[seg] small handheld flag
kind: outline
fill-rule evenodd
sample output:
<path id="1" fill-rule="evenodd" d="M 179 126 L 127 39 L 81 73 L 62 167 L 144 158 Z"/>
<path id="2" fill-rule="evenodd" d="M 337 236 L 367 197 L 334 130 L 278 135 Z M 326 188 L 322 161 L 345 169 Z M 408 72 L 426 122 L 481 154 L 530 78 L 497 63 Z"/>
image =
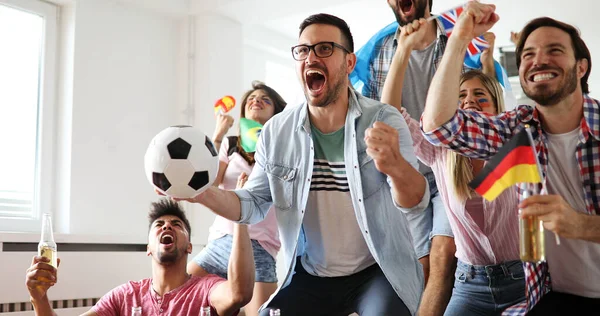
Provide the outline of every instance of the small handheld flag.
<path id="1" fill-rule="evenodd" d="M 224 97 L 216 101 L 214 106 L 215 116 L 218 114 L 224 114 L 228 112 L 232 109 L 233 109 L 236 103 L 236 101 L 234 97 L 230 96 L 224 96 Z"/>
<path id="2" fill-rule="evenodd" d="M 537 161 L 536 153 L 526 128 L 512 137 L 510 141 L 503 146 L 499 151 L 484 167 L 481 171 L 469 184 L 472 189 L 489 201 L 493 200 L 498 196 L 506 189 L 518 183 L 538 183 L 542 182 Z"/>
<path id="3" fill-rule="evenodd" d="M 357 61 L 354 69 L 350 76 L 351 83 L 355 89 L 360 90 L 365 84 L 369 84 L 373 79 L 370 70 L 371 65 L 375 58 L 375 53 L 384 38 L 395 33 L 399 26 L 398 22 L 394 21 L 380 30 L 374 35 L 359 49 L 356 52 Z M 469 52 L 479 51 L 473 55 L 469 53 L 465 53 L 464 65 L 469 68 L 476 69 L 482 69 L 482 64 L 480 59 L 481 53 L 490 44 L 482 38 L 484 37 L 480 37 L 477 41 L 470 44 L 480 46 L 469 47 Z M 458 17 L 464 9 L 465 4 L 459 6 L 444 12 L 449 19 L 443 19 L 438 15 L 433 15 L 428 18 L 428 21 L 437 19 L 439 25 L 444 25 L 444 29 L 447 36 L 449 36 L 447 29 L 451 32 Z M 506 72 L 498 62 L 494 60 L 496 78 L 506 91 L 511 89 Z"/>
<path id="4" fill-rule="evenodd" d="M 464 5 L 444 12 L 436 16 L 443 28 L 447 36 L 450 37 L 454 27 L 460 15 L 464 10 Z M 481 53 L 485 49 L 490 47 L 489 43 L 482 36 L 478 36 L 471 41 L 467 49 L 467 53 L 470 58 L 476 55 Z"/>
<path id="5" fill-rule="evenodd" d="M 248 153 L 255 152 L 256 148 L 256 144 L 259 136 L 262 130 L 263 125 L 255 121 L 241 117 L 240 122 L 240 136 L 242 148 Z"/>

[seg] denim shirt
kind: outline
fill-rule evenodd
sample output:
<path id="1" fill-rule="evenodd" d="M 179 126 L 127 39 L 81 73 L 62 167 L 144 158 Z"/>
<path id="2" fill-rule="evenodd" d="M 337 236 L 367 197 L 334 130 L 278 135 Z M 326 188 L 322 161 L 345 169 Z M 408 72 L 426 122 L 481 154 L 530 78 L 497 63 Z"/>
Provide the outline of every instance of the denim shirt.
<path id="1" fill-rule="evenodd" d="M 425 188 L 425 193 L 421 201 L 410 209 L 402 208 L 394 202 L 388 177 L 377 170 L 373 159 L 366 153 L 365 132 L 376 121 L 381 121 L 398 130 L 401 155 L 418 171 L 417 159 L 413 150 L 410 132 L 403 118 L 397 109 L 374 100 L 366 98 L 349 87 L 349 106 L 346 118 L 344 134 L 344 155 L 351 198 L 357 220 L 363 236 L 371 253 L 395 291 L 412 313 L 416 313 L 423 289 L 423 271 L 414 251 L 408 223 L 403 212 L 422 212 L 429 202 L 429 189 Z M 241 223 L 252 224 L 262 220 L 273 203 L 276 214 L 284 258 L 284 265 L 287 272 L 283 286 L 289 284 L 293 275 L 296 256 L 303 254 L 304 239 L 301 229 L 308 198 L 313 169 L 314 153 L 308 109 L 306 102 L 301 105 L 285 111 L 275 116 L 265 124 L 258 142 L 255 155 L 256 165 L 243 189 L 235 191 L 241 201 Z"/>

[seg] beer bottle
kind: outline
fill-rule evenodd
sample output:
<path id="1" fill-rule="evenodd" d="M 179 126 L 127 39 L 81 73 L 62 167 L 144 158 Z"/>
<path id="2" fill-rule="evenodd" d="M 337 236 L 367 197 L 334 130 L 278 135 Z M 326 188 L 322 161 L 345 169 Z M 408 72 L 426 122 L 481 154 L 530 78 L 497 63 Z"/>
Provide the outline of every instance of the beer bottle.
<path id="1" fill-rule="evenodd" d="M 520 259 L 523 261 L 538 263 L 545 260 L 545 236 L 543 222 L 536 216 L 532 216 L 527 218 L 519 218 L 519 233 Z M 524 200 L 530 196 L 526 186 L 522 185 L 521 187 L 523 191 L 521 200 Z M 521 213 L 521 209 L 519 209 L 519 214 Z"/>
<path id="2" fill-rule="evenodd" d="M 142 307 L 134 307 L 136 306 L 132 307 L 131 311 L 131 315 L 134 316 L 142 316 Z"/>
<path id="3" fill-rule="evenodd" d="M 201 309 L 200 316 L 209 316 L 211 315 L 211 311 L 210 306 L 203 306 Z"/>
<path id="4" fill-rule="evenodd" d="M 42 226 L 41 239 L 38 245 L 38 255 L 49 259 L 49 264 L 58 269 L 57 260 L 57 245 L 54 240 L 51 215 L 48 213 L 44 213 L 42 220 Z"/>
<path id="5" fill-rule="evenodd" d="M 280 309 L 270 309 L 270 316 L 281 316 Z"/>

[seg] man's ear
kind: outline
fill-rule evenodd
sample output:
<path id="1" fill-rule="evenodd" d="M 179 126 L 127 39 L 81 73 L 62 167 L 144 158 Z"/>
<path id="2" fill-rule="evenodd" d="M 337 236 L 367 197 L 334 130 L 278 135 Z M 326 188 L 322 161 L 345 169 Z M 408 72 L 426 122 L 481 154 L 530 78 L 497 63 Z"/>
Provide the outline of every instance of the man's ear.
<path id="1" fill-rule="evenodd" d="M 192 252 L 193 247 L 191 242 L 190 240 L 186 249 L 186 252 L 189 254 L 193 253 Z"/>
<path id="2" fill-rule="evenodd" d="M 148 244 L 147 245 L 146 255 L 149 256 L 152 254 L 152 253 Z"/>
<path id="3" fill-rule="evenodd" d="M 580 59 L 582 60 L 577 61 L 577 75 L 580 80 L 587 72 L 589 68 L 589 64 L 588 59 L 584 58 Z"/>
<path id="4" fill-rule="evenodd" d="M 353 53 L 349 53 L 346 55 L 347 73 L 350 74 L 351 74 L 354 69 L 356 65 L 357 59 L 355 54 Z"/>

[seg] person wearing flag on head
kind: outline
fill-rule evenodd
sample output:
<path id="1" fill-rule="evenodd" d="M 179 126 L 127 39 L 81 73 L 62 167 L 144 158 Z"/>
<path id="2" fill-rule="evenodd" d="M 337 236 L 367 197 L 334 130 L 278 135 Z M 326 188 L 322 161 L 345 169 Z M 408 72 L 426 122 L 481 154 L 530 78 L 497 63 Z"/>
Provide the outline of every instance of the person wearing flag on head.
<path id="1" fill-rule="evenodd" d="M 485 161 L 465 157 L 445 148 L 436 147 L 426 141 L 421 132 L 418 122 L 402 107 L 403 83 L 409 54 L 396 53 L 393 58 L 382 91 L 381 102 L 389 104 L 399 109 L 407 122 L 412 136 L 415 153 L 421 162 L 432 169 L 455 238 L 458 261 L 452 295 L 444 312 L 444 306 L 429 308 L 429 311 L 435 310 L 447 316 L 474 315 L 497 315 L 507 307 L 525 300 L 525 287 L 523 266 L 519 258 L 519 240 L 513 237 L 519 233 L 518 222 L 514 220 L 518 213 L 518 201 L 516 191 L 512 190 L 505 191 L 496 201 L 488 202 L 467 186 L 482 169 Z M 460 79 L 460 89 L 456 98 L 461 109 L 477 111 L 495 115 L 504 111 L 504 101 L 501 87 L 496 79 L 485 74 L 495 71 L 492 56 L 494 33 L 486 33 L 485 36 L 492 45 L 482 54 L 483 71 L 473 70 L 463 73 Z M 397 39 L 399 50 L 410 50 L 426 33 L 426 19 L 420 19 L 403 26 Z"/>
<path id="2" fill-rule="evenodd" d="M 405 213 L 423 212 L 429 200 L 429 190 L 426 180 L 420 173 L 407 126 L 400 113 L 394 108 L 361 95 L 350 86 L 349 77 L 356 61 L 352 34 L 346 22 L 338 17 L 322 13 L 309 16 L 300 24 L 298 43 L 291 48 L 291 56 L 295 61 L 297 74 L 306 98 L 304 103 L 273 117 L 264 127 L 256 147 L 256 165 L 243 188 L 232 192 L 212 187 L 188 201 L 202 204 L 222 216 L 241 223 L 257 223 L 271 212 L 276 214 L 281 239 L 285 280 L 259 313 L 267 316 L 272 309 L 279 309 L 283 315 L 346 316 L 354 312 L 362 316 L 396 315 L 401 316 L 416 315 L 423 288 L 423 272 L 415 253 Z"/>
<path id="3" fill-rule="evenodd" d="M 214 185 L 226 190 L 236 189 L 240 182 L 245 182 L 255 165 L 254 154 L 259 131 L 265 123 L 275 115 L 283 111 L 286 104 L 284 100 L 275 90 L 261 82 L 253 81 L 252 88 L 243 95 L 242 100 L 240 118 L 240 131 L 239 136 L 230 136 L 224 141 L 224 136 L 232 125 L 233 119 L 230 115 L 218 113 L 217 122 L 213 137 L 214 143 L 221 143 L 219 154 L 219 168 Z M 252 242 L 255 264 L 255 282 L 252 300 L 243 308 L 247 316 L 257 315 L 259 308 L 277 288 L 276 258 L 280 245 L 277 223 L 274 212 L 270 212 L 263 221 L 249 226 L 248 231 Z M 206 246 L 187 266 L 188 272 L 193 275 L 201 276 L 211 273 L 227 279 L 227 268 L 232 248 L 234 223 L 218 215 L 209 230 L 209 240 Z"/>
<path id="4" fill-rule="evenodd" d="M 458 94 L 460 67 L 457 63 L 462 57 L 471 38 L 490 29 L 498 19 L 493 5 L 470 2 L 456 25 L 442 61 L 430 88 L 422 124 L 424 135 L 432 144 L 446 147 L 473 158 L 487 159 L 499 152 L 501 147 L 524 132 L 526 125 L 530 125 L 531 138 L 536 150 L 542 176 L 543 191 L 537 186 L 538 192 L 547 191 L 544 195 L 535 195 L 520 201 L 521 218 L 538 217 L 545 229 L 545 262 L 525 263 L 527 301 L 508 308 L 504 315 L 579 315 L 597 313 L 600 303 L 600 218 L 600 157 L 599 153 L 600 129 L 600 101 L 590 98 L 587 80 L 591 69 L 591 54 L 575 27 L 548 17 L 537 18 L 529 22 L 520 33 L 516 54 L 521 85 L 526 95 L 535 102 L 535 106 L 521 105 L 513 110 L 494 116 L 458 109 L 453 95 Z M 560 244 L 554 240 L 560 235 Z"/>

